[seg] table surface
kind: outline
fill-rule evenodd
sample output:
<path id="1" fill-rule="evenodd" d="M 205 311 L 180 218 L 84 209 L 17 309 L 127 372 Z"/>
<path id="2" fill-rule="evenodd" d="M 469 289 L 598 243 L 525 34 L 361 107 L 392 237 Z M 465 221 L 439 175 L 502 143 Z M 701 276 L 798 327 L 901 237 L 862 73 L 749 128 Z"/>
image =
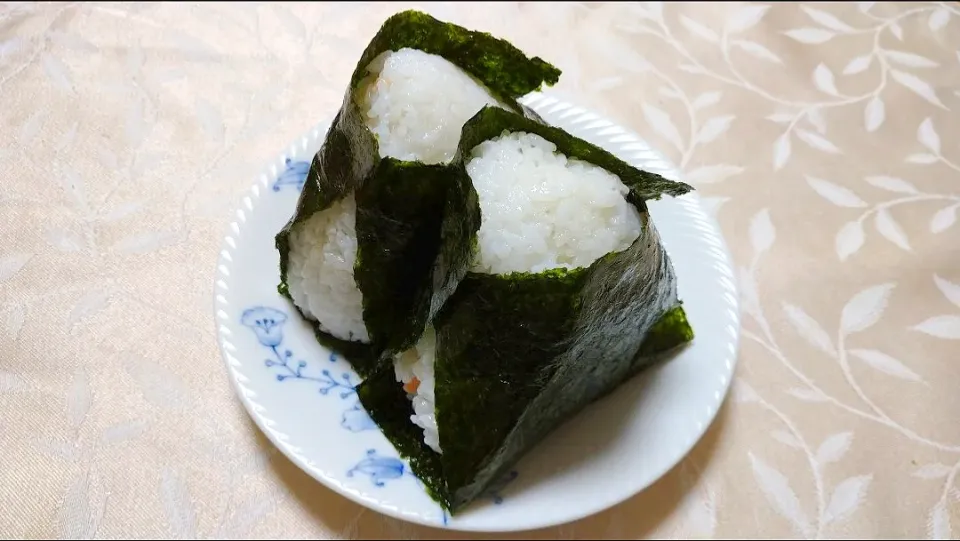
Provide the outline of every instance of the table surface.
<path id="1" fill-rule="evenodd" d="M 645 492 L 615 508 L 568 526 L 525 534 L 532 537 L 959 537 L 960 525 L 960 112 L 960 8 L 956 3 L 650 4 L 440 4 L 423 7 L 441 18 L 495 33 L 564 69 L 556 95 L 594 109 L 637 131 L 678 165 L 720 223 L 737 265 L 744 317 L 738 374 L 732 393 L 707 435 L 681 465 Z M 232 210 L 261 167 L 295 137 L 337 108 L 359 53 L 395 4 L 0 3 L 0 465 L 0 537 L 55 538 L 178 537 L 343 538 L 456 536 L 387 519 L 327 491 L 277 453 L 252 424 L 234 396 L 219 356 L 211 308 L 213 264 Z"/>

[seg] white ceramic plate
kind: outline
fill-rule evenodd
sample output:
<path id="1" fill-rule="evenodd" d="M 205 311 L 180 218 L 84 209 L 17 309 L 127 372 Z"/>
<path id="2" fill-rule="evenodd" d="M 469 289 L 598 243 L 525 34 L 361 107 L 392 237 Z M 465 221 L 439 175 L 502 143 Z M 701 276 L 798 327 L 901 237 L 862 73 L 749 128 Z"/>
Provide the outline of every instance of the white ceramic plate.
<path id="1" fill-rule="evenodd" d="M 323 123 L 304 136 L 274 162 L 244 198 L 224 242 L 216 274 L 215 309 L 222 352 L 238 394 L 255 422 L 288 458 L 330 489 L 381 513 L 420 524 L 469 531 L 512 531 L 540 528 L 576 520 L 615 505 L 646 488 L 673 467 L 689 452 L 714 418 L 730 384 L 737 355 L 739 335 L 738 297 L 729 255 L 716 223 L 701 209 L 696 194 L 654 202 L 649 208 L 678 274 L 679 293 L 696 334 L 695 341 L 678 356 L 635 378 L 567 423 L 529 453 L 488 496 L 451 519 L 429 496 L 359 405 L 353 387 L 359 380 L 347 363 L 319 345 L 291 304 L 277 293 L 279 256 L 274 247 L 274 236 L 292 214 L 312 156 L 318 150 L 329 124 Z M 605 148 L 638 167 L 676 179 L 673 168 L 637 136 L 592 113 L 539 93 L 522 100 L 550 122 Z"/>

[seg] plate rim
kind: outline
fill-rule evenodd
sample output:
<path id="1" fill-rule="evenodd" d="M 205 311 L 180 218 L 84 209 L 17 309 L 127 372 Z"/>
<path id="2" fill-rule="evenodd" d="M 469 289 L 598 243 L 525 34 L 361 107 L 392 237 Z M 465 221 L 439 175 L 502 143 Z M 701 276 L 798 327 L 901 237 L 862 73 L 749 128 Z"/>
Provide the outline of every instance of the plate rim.
<path id="1" fill-rule="evenodd" d="M 422 526 L 453 531 L 500 533 L 529 531 L 572 523 L 615 507 L 647 490 L 684 460 L 714 423 L 723 404 L 728 398 L 738 363 L 742 329 L 742 311 L 732 255 L 717 220 L 704 209 L 697 192 L 690 192 L 672 200 L 682 200 L 697 210 L 710 229 L 707 233 L 712 236 L 726 265 L 718 270 L 728 278 L 728 305 L 734 329 L 731 337 L 733 344 L 731 352 L 726 356 L 727 376 L 702 423 L 674 459 L 666 461 L 664 467 L 650 475 L 650 480 L 632 492 L 595 506 L 581 506 L 581 510 L 564 515 L 564 519 L 532 520 L 520 527 L 472 526 L 460 524 L 456 520 L 443 524 L 424 521 L 420 515 L 386 507 L 376 500 L 353 492 L 318 468 L 289 442 L 287 434 L 280 433 L 269 426 L 274 422 L 263 414 L 267 407 L 256 402 L 250 395 L 257 392 L 244 386 L 244 380 L 251 379 L 237 369 L 243 364 L 232 356 L 232 351 L 237 349 L 232 342 L 232 320 L 224 309 L 230 305 L 223 296 L 229 289 L 223 280 L 230 280 L 232 253 L 246 221 L 246 210 L 253 211 L 253 201 L 260 198 L 262 191 L 269 191 L 271 179 L 275 181 L 285 160 L 294 158 L 300 150 L 306 150 L 312 139 L 320 140 L 332 121 L 333 116 L 328 116 L 307 130 L 258 172 L 256 181 L 243 192 L 221 239 L 220 249 L 215 266 L 212 301 L 219 353 L 229 375 L 230 383 L 248 415 L 257 427 L 282 454 L 311 477 L 339 496 L 380 514 Z M 674 164 L 634 131 L 588 108 L 579 106 L 550 92 L 532 92 L 518 101 L 536 110 L 550 108 L 550 114 L 562 112 L 562 117 L 581 115 L 579 121 L 604 131 L 603 136 L 622 138 L 617 142 L 636 145 L 654 156 L 663 176 L 676 180 L 682 176 Z M 630 161 L 615 152 L 624 161 Z"/>

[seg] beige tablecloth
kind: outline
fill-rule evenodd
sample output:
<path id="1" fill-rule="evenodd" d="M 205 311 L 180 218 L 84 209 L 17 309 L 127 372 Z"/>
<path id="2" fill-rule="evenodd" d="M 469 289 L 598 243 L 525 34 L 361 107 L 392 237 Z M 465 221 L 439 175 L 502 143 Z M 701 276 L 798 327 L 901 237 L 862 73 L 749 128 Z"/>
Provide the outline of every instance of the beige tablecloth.
<path id="1" fill-rule="evenodd" d="M 651 4 L 513 3 L 426 6 L 441 18 L 497 33 L 565 70 L 557 94 L 600 111 L 637 131 L 678 164 L 720 222 L 738 267 L 744 314 L 743 339 L 735 388 L 711 429 L 687 459 L 650 489 L 612 510 L 567 526 L 529 534 L 538 537 L 960 537 L 960 64 L 960 7 L 955 3 Z M 359 53 L 385 17 L 402 6 L 381 4 L 131 4 L 105 3 L 0 3 L 0 537 L 67 538 L 273 537 L 277 538 L 432 537 L 452 535 L 387 519 L 333 494 L 288 462 L 256 431 L 232 393 L 217 350 L 211 306 L 213 266 L 232 210 L 265 161 L 335 108 Z"/>

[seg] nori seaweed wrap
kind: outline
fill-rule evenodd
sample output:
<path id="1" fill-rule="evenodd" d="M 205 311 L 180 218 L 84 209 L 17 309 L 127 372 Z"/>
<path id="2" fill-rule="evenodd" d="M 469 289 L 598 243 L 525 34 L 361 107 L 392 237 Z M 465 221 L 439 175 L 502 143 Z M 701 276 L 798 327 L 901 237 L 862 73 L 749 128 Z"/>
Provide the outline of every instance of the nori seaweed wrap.
<path id="1" fill-rule="evenodd" d="M 294 215 L 275 238 L 280 257 L 280 293 L 292 300 L 302 314 L 313 323 L 319 341 L 347 358 L 361 376 L 370 376 L 383 351 L 399 351 L 413 344 L 469 265 L 469 248 L 479 217 L 470 222 L 462 217 L 443 222 L 453 168 L 443 157 L 426 159 L 416 152 L 399 151 L 394 147 L 415 144 L 423 134 L 414 130 L 392 137 L 397 124 L 422 122 L 432 129 L 423 131 L 454 150 L 463 123 L 484 105 L 495 104 L 535 117 L 515 99 L 557 81 L 561 71 L 538 58 L 529 58 L 509 43 L 482 32 L 471 31 L 415 11 L 404 11 L 388 18 L 365 49 L 352 76 L 341 107 L 312 163 Z M 452 143 L 436 133 L 436 118 L 405 120 L 409 114 L 390 92 L 390 84 L 428 85 L 437 92 L 436 98 L 419 96 L 435 108 L 447 105 L 449 111 L 440 128 L 456 134 Z M 425 115 L 434 113 L 427 107 L 414 112 Z M 395 80 L 381 82 L 387 70 Z M 436 81 L 425 80 L 424 72 Z"/>
<path id="2" fill-rule="evenodd" d="M 564 131 L 497 108 L 486 107 L 464 125 L 456 161 L 468 165 L 483 143 L 514 134 L 535 134 L 560 154 L 614 174 L 628 190 L 623 197 L 639 222 L 638 232 L 628 247 L 603 254 L 585 266 L 570 265 L 533 272 L 484 272 L 476 262 L 432 322 L 435 338 L 431 337 L 429 397 L 435 402 L 429 415 L 422 415 L 417 402 L 427 381 L 401 377 L 401 369 L 383 365 L 357 388 L 364 407 L 440 504 L 455 514 L 482 493 L 488 485 L 510 470 L 523 454 L 563 422 L 647 366 L 659 355 L 692 340 L 693 333 L 678 299 L 674 270 L 647 210 L 646 201 L 665 195 L 679 196 L 693 188 L 635 168 L 606 151 Z M 448 197 L 444 228 L 456 227 L 461 218 L 480 211 L 480 197 L 470 174 L 457 175 L 456 197 Z M 506 150 L 495 148 L 502 156 L 528 155 L 536 149 Z M 484 211 L 484 223 L 496 213 Z M 476 235 L 470 245 L 479 252 Z M 434 441 L 428 441 L 431 425 Z"/>

